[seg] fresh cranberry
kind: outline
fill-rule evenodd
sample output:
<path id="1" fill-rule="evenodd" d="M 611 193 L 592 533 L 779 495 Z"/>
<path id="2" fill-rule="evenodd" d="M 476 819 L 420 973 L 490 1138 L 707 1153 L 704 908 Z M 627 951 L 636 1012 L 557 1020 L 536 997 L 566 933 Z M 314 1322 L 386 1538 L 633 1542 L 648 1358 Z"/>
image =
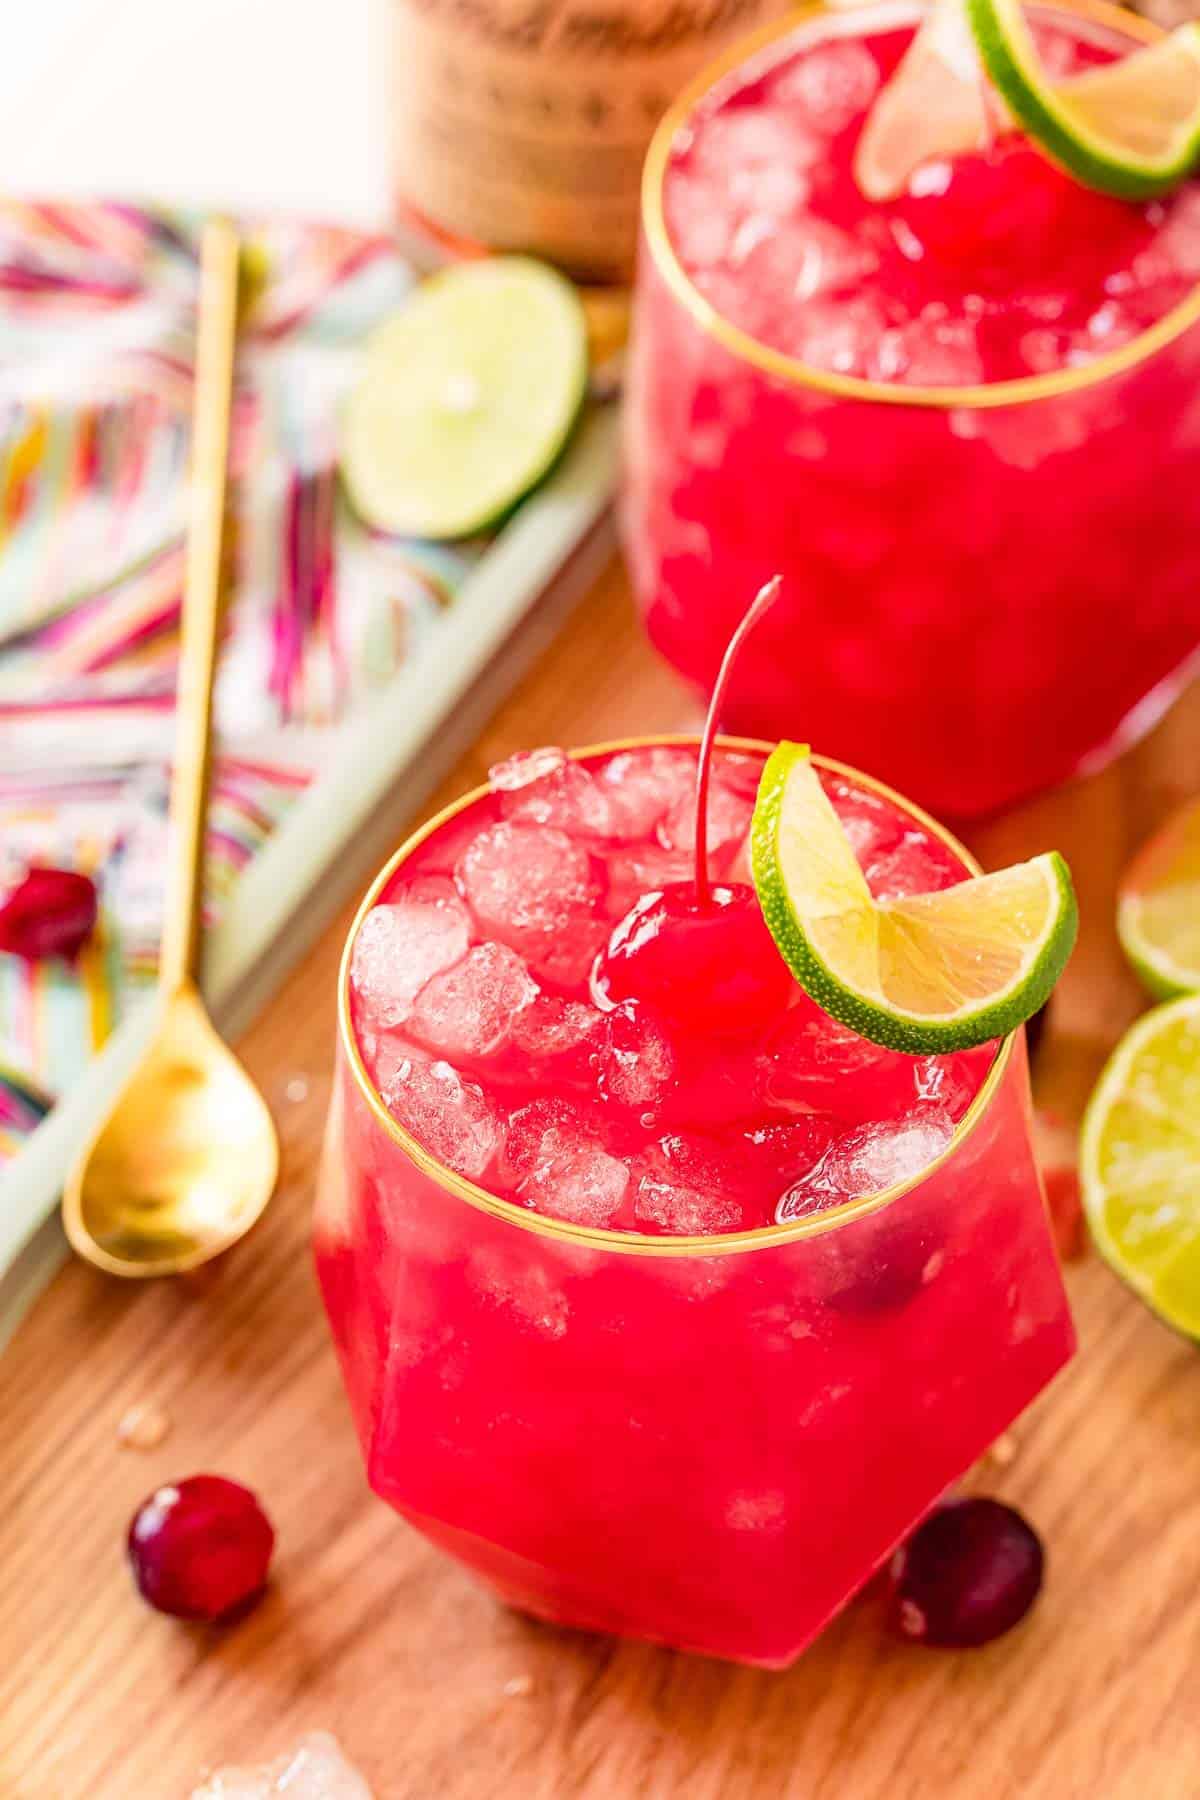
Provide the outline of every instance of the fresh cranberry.
<path id="1" fill-rule="evenodd" d="M 21 882 L 9 891 L 0 905 L 0 950 L 34 961 L 58 956 L 73 960 L 92 933 L 97 919 L 97 890 L 90 877 L 74 871 L 35 866 L 30 868 Z"/>
<path id="2" fill-rule="evenodd" d="M 692 882 L 678 882 L 642 897 L 614 929 L 596 968 L 595 985 L 609 1003 L 637 998 L 676 1026 L 733 1036 L 751 1035 L 779 1015 L 785 1006 L 793 980 L 768 931 L 754 889 L 740 882 L 713 888 L 702 902 Z"/>
<path id="3" fill-rule="evenodd" d="M 891 1567 L 893 1621 L 901 1636 L 936 1647 L 960 1648 L 981 1646 L 1008 1631 L 1025 1617 L 1042 1587 L 1045 1555 L 1039 1538 L 1019 1512 L 993 1498 L 977 1497 L 950 1502 L 933 1513 L 895 1554 Z"/>
<path id="4" fill-rule="evenodd" d="M 127 1545 L 136 1583 L 143 1598 L 157 1610 L 180 1618 L 213 1622 L 247 1607 L 265 1587 L 276 1533 L 252 1492 L 235 1482 L 215 1475 L 199 1475 L 161 1486 L 140 1505 L 131 1522 Z"/>

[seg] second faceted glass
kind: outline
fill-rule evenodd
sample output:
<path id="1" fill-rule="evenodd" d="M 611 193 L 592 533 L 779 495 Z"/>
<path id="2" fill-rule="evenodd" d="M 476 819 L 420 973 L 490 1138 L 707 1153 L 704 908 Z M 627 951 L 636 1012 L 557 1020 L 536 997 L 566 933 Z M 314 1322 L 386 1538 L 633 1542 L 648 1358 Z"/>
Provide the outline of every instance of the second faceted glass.
<path id="1" fill-rule="evenodd" d="M 1158 204 L 1136 207 L 1084 189 L 1018 136 L 1002 137 L 990 152 L 924 162 L 899 198 L 873 206 L 857 192 L 851 161 L 870 106 L 912 39 L 915 11 L 893 4 L 808 15 L 755 40 L 683 99 L 658 133 L 648 161 L 627 430 L 625 531 L 636 591 L 653 641 L 690 678 L 707 689 L 746 594 L 779 572 L 783 596 L 742 657 L 723 717 L 736 730 L 809 739 L 883 775 L 945 816 L 977 816 L 1078 772 L 1148 726 L 1175 691 L 1200 640 L 1200 289 L 1200 188 L 1194 182 Z M 1119 9 L 1089 4 L 1032 11 L 1044 58 L 1063 71 L 1111 59 L 1152 29 Z"/>

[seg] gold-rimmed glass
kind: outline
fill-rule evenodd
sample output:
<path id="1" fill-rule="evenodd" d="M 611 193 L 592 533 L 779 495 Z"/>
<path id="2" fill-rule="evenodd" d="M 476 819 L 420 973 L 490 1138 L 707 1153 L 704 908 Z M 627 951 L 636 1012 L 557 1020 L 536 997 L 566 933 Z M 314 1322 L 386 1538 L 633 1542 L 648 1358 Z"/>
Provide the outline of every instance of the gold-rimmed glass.
<path id="1" fill-rule="evenodd" d="M 318 1271 L 371 1484 L 378 1494 L 511 1602 L 539 1616 L 774 1667 L 789 1663 L 949 1484 L 1029 1401 L 1071 1352 L 1072 1336 L 1030 1146 L 1023 1037 L 1006 1040 L 946 1151 L 917 1178 L 805 1220 L 716 1238 L 657 1238 L 585 1228 L 527 1210 L 447 1169 L 390 1116 L 360 1057 L 350 1010 L 349 955 L 361 919 L 429 856 L 494 818 L 495 796 L 484 787 L 439 814 L 396 853 L 373 883 L 349 937 L 340 977 L 338 1062 L 314 1230 Z M 638 743 L 576 751 L 591 763 Z M 767 745 L 724 739 L 724 748 L 765 756 Z M 849 771 L 837 770 L 904 809 L 904 801 Z"/>
<path id="2" fill-rule="evenodd" d="M 736 730 L 802 737 L 888 777 L 945 816 L 978 816 L 1093 765 L 1148 726 L 1182 684 L 1200 641 L 1200 515 L 1190 500 L 1200 476 L 1200 286 L 1148 330 L 1085 365 L 986 386 L 925 388 L 857 379 L 804 365 L 759 342 L 719 314 L 692 281 L 670 242 L 662 190 L 674 143 L 699 102 L 746 63 L 757 69 L 818 35 L 856 36 L 913 20 L 914 10 L 889 0 L 848 11 L 808 6 L 738 46 L 681 97 L 656 134 L 646 164 L 621 516 L 635 587 L 652 640 L 685 675 L 706 688 L 747 595 L 778 571 L 785 593 L 743 656 L 725 716 Z M 1131 45 L 1157 35 L 1151 25 L 1101 0 L 1062 0 L 1035 13 L 1090 36 Z"/>

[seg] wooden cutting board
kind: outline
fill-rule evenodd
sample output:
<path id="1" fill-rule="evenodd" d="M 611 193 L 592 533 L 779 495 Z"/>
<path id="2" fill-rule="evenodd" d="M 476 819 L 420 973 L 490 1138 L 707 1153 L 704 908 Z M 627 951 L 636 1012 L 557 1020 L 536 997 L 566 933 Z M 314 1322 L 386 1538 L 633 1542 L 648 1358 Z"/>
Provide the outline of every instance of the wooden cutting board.
<path id="1" fill-rule="evenodd" d="M 385 1800 L 1018 1800 L 1196 1800 L 1200 1787 L 1200 1360 L 1142 1309 L 1093 1256 L 1068 1271 L 1083 1346 L 1075 1363 L 1014 1431 L 1011 1460 L 984 1464 L 973 1481 L 1025 1509 L 1048 1544 L 1048 1589 L 1024 1627 L 986 1651 L 947 1655 L 897 1644 L 883 1634 L 879 1593 L 867 1593 L 787 1675 L 770 1675 L 538 1626 L 502 1610 L 367 1494 L 318 1304 L 307 1251 L 307 1214 L 332 1061 L 334 969 L 350 913 L 345 908 L 239 1047 L 275 1109 L 285 1150 L 282 1189 L 263 1226 L 218 1269 L 195 1281 L 133 1288 L 70 1265 L 39 1302 L 0 1363 L 0 1791 L 1 1800 L 184 1800 L 206 1766 L 274 1755 L 310 1728 L 331 1728 Z M 1082 895 L 1083 929 L 1039 1073 L 1059 1110 L 1076 1105 L 1106 1045 L 1141 1003 L 1112 940 L 1113 883 L 1130 850 L 1176 800 L 1200 787 L 1200 688 L 1124 763 L 974 836 L 983 859 L 998 863 L 1054 844 L 1070 857 Z M 441 804 L 518 746 L 692 726 L 697 709 L 636 635 L 623 578 L 613 568 L 432 801 Z M 224 1634 L 178 1626 L 139 1604 L 124 1568 L 122 1539 L 132 1507 L 161 1480 L 205 1469 L 232 1474 L 259 1490 L 280 1533 L 274 1583 L 256 1613 Z M 119 1448 L 117 1422 L 139 1402 L 165 1409 L 173 1429 L 150 1453 Z"/>

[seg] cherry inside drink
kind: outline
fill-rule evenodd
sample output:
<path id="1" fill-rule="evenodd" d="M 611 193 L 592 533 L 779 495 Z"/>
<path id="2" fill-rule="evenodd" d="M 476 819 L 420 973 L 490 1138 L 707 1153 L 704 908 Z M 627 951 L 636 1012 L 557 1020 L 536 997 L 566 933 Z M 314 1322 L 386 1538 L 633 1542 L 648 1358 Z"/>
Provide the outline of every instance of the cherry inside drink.
<path id="1" fill-rule="evenodd" d="M 710 687 L 743 595 L 778 570 L 784 597 L 741 660 L 723 717 L 731 728 L 778 737 L 801 729 L 825 749 L 882 774 L 944 816 L 978 816 L 1089 767 L 1153 722 L 1177 689 L 1200 640 L 1200 409 L 1200 186 L 1191 182 L 1163 200 L 1136 206 L 1086 189 L 1018 133 L 1000 128 L 990 150 L 924 160 L 894 200 L 872 203 L 857 188 L 853 158 L 870 111 L 912 40 L 916 12 L 894 5 L 807 16 L 746 53 L 681 104 L 657 137 L 648 164 L 626 446 L 625 532 L 636 589 L 652 640 L 694 682 Z M 1111 7 L 1030 10 L 1045 65 L 1066 75 L 1131 50 L 1151 28 Z"/>
<path id="2" fill-rule="evenodd" d="M 948 1056 L 910 1057 L 869 1044 L 826 1016 L 796 986 L 769 938 L 746 874 L 746 839 L 765 748 L 724 742 L 707 792 L 708 882 L 695 884 L 696 747 L 663 741 L 569 757 L 546 749 L 515 758 L 402 849 L 376 882 L 352 935 L 343 971 L 341 1047 L 315 1227 L 318 1271 L 373 1489 L 514 1604 L 545 1618 L 776 1667 L 790 1661 L 1070 1354 L 1071 1332 L 1030 1149 L 1022 1037 Z M 827 765 L 821 776 L 877 897 L 947 887 L 972 872 L 962 849 L 890 792 Z"/>

